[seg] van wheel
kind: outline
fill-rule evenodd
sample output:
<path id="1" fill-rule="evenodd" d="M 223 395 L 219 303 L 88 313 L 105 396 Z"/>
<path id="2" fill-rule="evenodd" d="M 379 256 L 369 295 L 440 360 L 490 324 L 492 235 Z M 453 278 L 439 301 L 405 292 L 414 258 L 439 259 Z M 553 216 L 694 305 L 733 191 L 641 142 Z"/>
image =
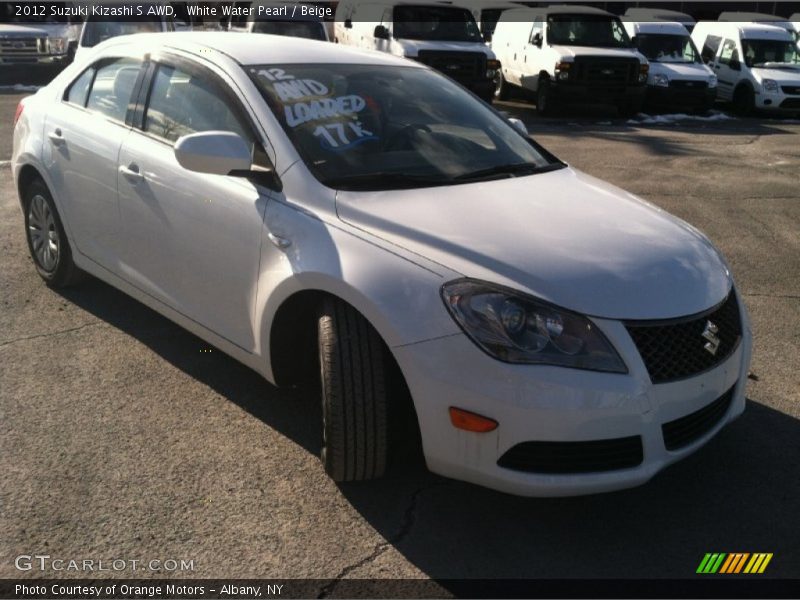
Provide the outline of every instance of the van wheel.
<path id="1" fill-rule="evenodd" d="M 543 116 L 552 114 L 550 82 L 548 78 L 544 78 L 539 80 L 536 96 L 536 105 L 537 113 Z"/>
<path id="2" fill-rule="evenodd" d="M 748 86 L 741 86 L 735 90 L 733 101 L 733 105 L 736 113 L 742 116 L 750 115 L 754 111 L 755 100 L 753 91 Z"/>
<path id="3" fill-rule="evenodd" d="M 333 480 L 341 482 L 373 479 L 382 476 L 386 468 L 387 452 L 387 398 L 382 341 L 373 327 L 353 308 L 340 300 L 327 299 L 323 302 L 318 319 L 318 346 L 322 388 L 323 444 L 321 458 L 326 471 Z"/>
<path id="4" fill-rule="evenodd" d="M 503 74 L 498 70 L 495 76 L 494 81 L 495 85 L 494 98 L 496 100 L 507 100 L 510 96 L 510 92 L 508 84 L 505 80 Z"/>
<path id="5" fill-rule="evenodd" d="M 78 282 L 84 278 L 84 273 L 76 267 L 72 259 L 71 249 L 51 195 L 45 184 L 40 180 L 35 180 L 23 191 L 23 204 L 26 238 L 30 253 L 38 273 L 48 286 L 54 288 L 66 287 Z"/>

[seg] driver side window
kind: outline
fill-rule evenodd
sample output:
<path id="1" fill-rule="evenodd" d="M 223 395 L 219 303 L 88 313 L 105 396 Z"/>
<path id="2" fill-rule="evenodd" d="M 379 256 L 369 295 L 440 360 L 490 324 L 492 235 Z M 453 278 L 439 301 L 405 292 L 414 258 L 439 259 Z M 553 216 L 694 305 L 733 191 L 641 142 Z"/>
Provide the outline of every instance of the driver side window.
<path id="1" fill-rule="evenodd" d="M 535 38 L 538 33 L 543 38 L 543 21 L 541 17 L 538 17 L 533 23 L 533 24 L 529 39 L 529 43 L 533 44 Z"/>
<path id="2" fill-rule="evenodd" d="M 718 63 L 730 66 L 732 62 L 735 64 L 739 62 L 739 55 L 735 41 L 726 39 L 723 45 Z"/>
<path id="3" fill-rule="evenodd" d="M 174 142 L 182 136 L 198 132 L 218 130 L 235 132 L 248 142 L 253 142 L 253 136 L 232 109 L 221 91 L 215 84 L 200 76 L 190 74 L 172 66 L 161 64 L 156 71 L 148 101 L 144 125 L 145 131 L 170 142 Z"/>

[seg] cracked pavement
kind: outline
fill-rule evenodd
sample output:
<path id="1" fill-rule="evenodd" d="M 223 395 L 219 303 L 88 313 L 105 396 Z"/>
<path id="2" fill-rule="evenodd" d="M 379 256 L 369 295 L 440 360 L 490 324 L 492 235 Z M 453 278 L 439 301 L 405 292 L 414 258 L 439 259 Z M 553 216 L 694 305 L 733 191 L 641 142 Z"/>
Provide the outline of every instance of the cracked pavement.
<path id="1" fill-rule="evenodd" d="M 126 296 L 95 280 L 61 293 L 46 289 L 35 273 L 24 242 L 22 222 L 8 166 L 0 166 L 0 540 L 0 577 L 17 577 L 12 560 L 17 554 L 42 552 L 64 558 L 195 559 L 196 571 L 179 574 L 188 577 L 314 578 L 324 581 L 308 590 L 309 596 L 330 597 L 348 594 L 341 581 L 354 578 L 439 579 L 438 595 L 448 595 L 448 578 L 621 577 L 691 577 L 702 553 L 721 550 L 775 553 L 768 573 L 775 577 L 800 577 L 800 419 L 800 162 L 799 125 L 771 118 L 638 128 L 605 116 L 540 120 L 526 103 L 512 102 L 501 107 L 526 121 L 537 140 L 574 166 L 638 194 L 704 230 L 725 253 L 752 314 L 756 345 L 746 413 L 703 449 L 638 489 L 596 496 L 551 500 L 518 498 L 431 475 L 416 455 L 394 464 L 387 477 L 374 483 L 337 486 L 326 477 L 318 460 L 320 418 L 316 398 L 306 393 L 274 389 L 252 372 Z M 10 123 L 19 95 L 0 94 L 0 162 L 10 159 Z"/>

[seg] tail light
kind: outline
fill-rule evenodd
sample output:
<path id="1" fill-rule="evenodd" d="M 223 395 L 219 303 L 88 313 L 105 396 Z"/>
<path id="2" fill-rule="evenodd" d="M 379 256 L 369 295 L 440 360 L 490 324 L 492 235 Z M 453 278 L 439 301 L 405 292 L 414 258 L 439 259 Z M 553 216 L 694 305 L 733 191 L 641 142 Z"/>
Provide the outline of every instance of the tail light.
<path id="1" fill-rule="evenodd" d="M 15 113 L 13 121 L 13 122 L 14 127 L 17 123 L 23 112 L 24 106 L 24 99 L 18 103 Z"/>

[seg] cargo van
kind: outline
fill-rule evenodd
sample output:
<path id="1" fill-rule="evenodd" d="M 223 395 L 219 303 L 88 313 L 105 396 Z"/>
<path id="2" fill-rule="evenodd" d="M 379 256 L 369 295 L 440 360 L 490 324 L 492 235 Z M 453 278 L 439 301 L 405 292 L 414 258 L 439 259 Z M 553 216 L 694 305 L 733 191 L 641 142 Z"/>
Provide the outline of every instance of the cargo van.
<path id="1" fill-rule="evenodd" d="M 487 47 L 471 12 L 463 7 L 428 1 L 382 1 L 342 0 L 337 7 L 334 26 L 334 42 L 364 49 L 380 51 L 421 62 L 445 74 L 483 99 L 490 102 L 494 96 L 495 76 L 500 66 L 491 50 Z"/>
<path id="2" fill-rule="evenodd" d="M 501 16 L 494 33 L 491 46 L 502 66 L 497 78 L 496 96 L 504 99 L 511 88 L 520 88 L 535 94 L 537 110 L 540 114 L 549 113 L 555 106 L 572 102 L 614 104 L 622 114 L 630 115 L 640 111 L 644 101 L 649 67 L 647 59 L 634 47 L 620 19 L 610 13 L 596 8 L 573 5 L 562 5 L 543 8 L 524 8 L 505 11 Z"/>
<path id="3" fill-rule="evenodd" d="M 42 6 L 25 3 L 18 4 L 3 2 L 0 5 L 0 64 L 29 64 L 33 65 L 68 64 L 74 57 L 82 24 L 79 17 L 69 16 L 69 9 L 73 4 L 66 2 L 52 2 L 45 6 L 47 14 L 41 15 Z M 53 16 L 52 11 L 58 13 Z"/>
<path id="4" fill-rule="evenodd" d="M 798 27 L 793 18 L 786 19 L 782 17 L 765 13 L 731 11 L 721 12 L 717 21 L 726 22 L 747 23 L 766 24 L 782 28 L 789 32 L 796 42 L 800 39 L 798 33 Z"/>
<path id="5" fill-rule="evenodd" d="M 800 53 L 792 36 L 783 28 L 765 24 L 726 22 L 699 22 L 692 34 L 693 41 L 700 50 L 702 59 L 713 69 L 718 78 L 718 98 L 731 102 L 739 114 L 748 114 L 756 110 L 800 113 Z"/>
<path id="6" fill-rule="evenodd" d="M 652 106 L 687 109 L 698 112 L 707 112 L 712 106 L 716 96 L 717 78 L 711 68 L 705 65 L 686 28 L 680 23 L 649 21 L 637 22 L 625 21 L 624 26 L 634 45 L 649 60 L 650 66 L 648 75 L 646 103 Z"/>
<path id="7" fill-rule="evenodd" d="M 459 0 L 456 5 L 466 8 L 472 12 L 473 17 L 478 25 L 480 31 L 487 43 L 491 41 L 492 36 L 497 23 L 501 15 L 504 11 L 521 7 L 519 3 L 505 2 L 498 0 Z"/>
<path id="8" fill-rule="evenodd" d="M 301 10 L 304 3 L 286 2 L 273 2 L 271 3 L 256 3 L 252 5 L 253 9 L 245 19 L 237 20 L 232 20 L 229 27 L 231 31 L 238 31 L 248 33 L 257 33 L 297 37 L 321 41 L 330 41 L 325 21 L 318 17 L 314 13 Z"/>

